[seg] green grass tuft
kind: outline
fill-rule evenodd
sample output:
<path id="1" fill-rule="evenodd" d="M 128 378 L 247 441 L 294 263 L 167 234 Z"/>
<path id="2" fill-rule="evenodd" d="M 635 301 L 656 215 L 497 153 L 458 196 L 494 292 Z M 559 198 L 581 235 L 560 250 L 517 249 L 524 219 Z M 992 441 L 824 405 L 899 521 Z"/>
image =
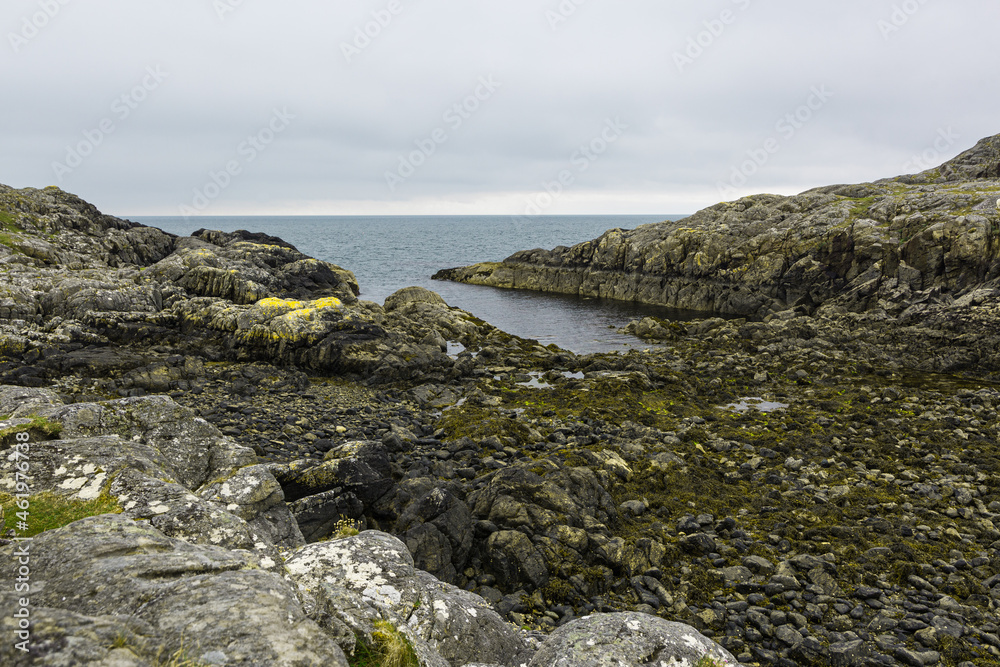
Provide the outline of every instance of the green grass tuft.
<path id="1" fill-rule="evenodd" d="M 14 528 L 17 523 L 24 521 L 28 526 L 27 531 L 17 530 L 18 537 L 31 537 L 48 530 L 62 527 L 80 519 L 110 513 L 119 513 L 123 511 L 116 498 L 104 492 L 96 499 L 86 501 L 66 498 L 50 492 L 43 492 L 29 496 L 27 500 L 28 509 L 24 510 L 17 506 L 18 499 L 10 494 L 0 492 L 0 505 L 3 509 L 3 532 Z"/>
<path id="2" fill-rule="evenodd" d="M 25 432 L 31 433 L 36 436 L 40 435 L 49 438 L 55 437 L 63 431 L 63 425 L 44 417 L 39 417 L 35 415 L 29 415 L 25 418 L 31 419 L 31 423 L 15 425 L 0 430 L 0 443 L 10 436 Z"/>
<path id="3" fill-rule="evenodd" d="M 372 634 L 373 640 L 373 645 L 369 646 L 359 638 L 353 655 L 348 657 L 348 662 L 351 667 L 420 667 L 420 663 L 412 645 L 400 631 L 387 621 L 381 620 L 375 622 L 375 630 Z"/>

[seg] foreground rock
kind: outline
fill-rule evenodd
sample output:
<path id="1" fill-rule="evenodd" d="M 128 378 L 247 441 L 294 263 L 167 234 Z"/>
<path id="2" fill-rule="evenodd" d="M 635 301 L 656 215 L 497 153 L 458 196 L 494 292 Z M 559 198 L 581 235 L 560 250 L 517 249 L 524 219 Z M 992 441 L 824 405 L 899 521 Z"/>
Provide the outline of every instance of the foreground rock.
<path id="1" fill-rule="evenodd" d="M 405 542 L 376 530 L 306 545 L 282 488 L 290 492 L 290 499 L 349 497 L 361 503 L 360 516 L 394 488 L 385 447 L 360 444 L 335 450 L 324 464 L 259 465 L 254 455 L 167 397 L 147 397 L 65 405 L 53 391 L 0 385 L 0 452 L 0 486 L 13 498 L 22 461 L 31 460 L 28 524 L 41 520 L 43 504 L 56 497 L 72 511 L 87 513 L 88 504 L 100 499 L 117 507 L 119 513 L 91 516 L 42 533 L 29 542 L 0 541 L 0 557 L 10 562 L 27 557 L 29 576 L 6 567 L 0 577 L 0 605 L 9 610 L 20 608 L 19 598 L 30 600 L 28 630 L 19 629 L 19 619 L 5 613 L 0 628 L 11 637 L 24 630 L 23 643 L 6 641 L 0 649 L 4 665 L 106 664 L 347 665 L 347 656 L 377 644 L 388 633 L 400 633 L 425 667 L 455 667 L 475 663 L 516 667 L 527 664 L 545 642 L 507 622 L 486 600 L 417 569 Z M 430 494 L 441 510 L 402 513 L 432 519 L 447 508 L 446 496 Z M 20 597 L 15 591 L 15 575 L 30 583 Z"/>
<path id="2" fill-rule="evenodd" d="M 610 667 L 624 664 L 663 665 L 694 665 L 706 656 L 719 664 L 735 664 L 736 658 L 687 626 L 642 614 L 626 613 L 592 616 L 574 621 L 555 631 L 547 642 L 534 656 L 530 667 Z"/>
<path id="3" fill-rule="evenodd" d="M 43 533 L 30 544 L 32 589 L 30 594 L 33 629 L 28 652 L 17 650 L 6 640 L 0 650 L 4 665 L 57 664 L 148 664 L 155 659 L 234 665 L 348 665 L 343 651 L 303 612 L 294 588 L 278 574 L 263 570 L 257 556 L 169 538 L 153 528 L 116 514 L 81 520 L 61 529 Z M 2 600 L 5 609 L 16 609 L 12 582 L 7 580 Z M 5 614 L 2 623 L 6 637 L 15 636 L 16 620 Z M 0 548 L 4 560 L 14 560 L 14 546 Z"/>

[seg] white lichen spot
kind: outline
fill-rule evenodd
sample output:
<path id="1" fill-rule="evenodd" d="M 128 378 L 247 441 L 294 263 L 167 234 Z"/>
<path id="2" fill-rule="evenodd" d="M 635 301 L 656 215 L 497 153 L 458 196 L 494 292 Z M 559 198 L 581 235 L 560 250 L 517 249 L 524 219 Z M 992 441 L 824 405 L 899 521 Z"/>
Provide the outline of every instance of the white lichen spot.
<path id="1" fill-rule="evenodd" d="M 58 475 L 60 476 L 65 474 L 69 471 L 68 470 L 65 466 L 60 466 L 60 467 L 56 469 L 53 473 L 54 475 Z"/>
<path id="2" fill-rule="evenodd" d="M 693 649 L 697 649 L 702 647 L 702 643 L 696 638 L 692 634 L 683 635 L 682 639 L 689 647 Z"/>
<path id="3" fill-rule="evenodd" d="M 84 476 L 80 478 L 68 478 L 61 483 L 58 488 L 69 490 L 78 490 L 84 487 L 88 481 Z"/>
<path id="4" fill-rule="evenodd" d="M 626 623 L 626 627 L 630 630 L 634 632 L 639 631 L 641 625 L 638 620 L 631 620 Z"/>
<path id="5" fill-rule="evenodd" d="M 373 584 L 367 587 L 362 591 L 362 595 L 376 603 L 386 606 L 398 605 L 401 601 L 402 597 L 402 593 L 392 586 L 387 584 L 377 585 Z"/>
<path id="6" fill-rule="evenodd" d="M 475 608 L 471 607 L 467 609 L 468 614 L 474 618 L 478 617 L 477 616 L 477 611 Z"/>
<path id="7" fill-rule="evenodd" d="M 77 495 L 80 500 L 92 500 L 98 498 L 100 495 L 103 484 L 107 477 L 107 473 L 100 473 L 94 477 L 91 481 L 82 488 Z"/>
<path id="8" fill-rule="evenodd" d="M 442 621 L 446 621 L 449 619 L 449 615 L 447 605 L 444 601 L 437 600 L 433 602 L 433 606 L 435 613 Z"/>
<path id="9" fill-rule="evenodd" d="M 149 513 L 156 515 L 167 513 L 170 509 L 167 505 L 163 504 L 159 504 L 157 505 L 151 505 L 149 509 Z"/>
<path id="10" fill-rule="evenodd" d="M 274 560 L 266 556 L 261 559 L 261 566 L 266 569 L 273 568 L 276 564 Z"/>
<path id="11" fill-rule="evenodd" d="M 130 510 L 137 506 L 139 504 L 135 501 L 130 501 L 125 504 L 124 509 L 126 510 Z"/>
<path id="12" fill-rule="evenodd" d="M 227 511 L 232 512 L 234 512 L 239 509 L 239 505 L 235 503 L 230 503 L 230 504 L 226 506 Z"/>
<path id="13" fill-rule="evenodd" d="M 220 493 L 220 495 L 225 496 L 229 496 L 234 495 L 227 481 L 226 483 L 223 483 Z"/>

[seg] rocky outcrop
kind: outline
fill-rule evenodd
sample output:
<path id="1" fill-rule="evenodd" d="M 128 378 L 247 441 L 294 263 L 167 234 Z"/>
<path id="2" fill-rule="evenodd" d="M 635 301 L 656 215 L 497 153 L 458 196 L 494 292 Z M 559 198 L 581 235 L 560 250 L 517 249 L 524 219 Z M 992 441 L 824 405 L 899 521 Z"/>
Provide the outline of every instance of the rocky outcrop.
<path id="1" fill-rule="evenodd" d="M 170 355 L 194 355 L 207 360 L 266 360 L 326 374 L 362 376 L 374 383 L 413 378 L 443 381 L 454 362 L 444 353 L 446 340 L 467 341 L 496 335 L 496 330 L 421 288 L 410 288 L 391 298 L 386 308 L 357 299 L 360 290 L 352 273 L 337 266 L 311 258 L 276 237 L 243 231 L 231 233 L 203 230 L 183 238 L 99 213 L 94 207 L 56 188 L 15 190 L 0 185 L 0 339 L 0 378 L 41 387 L 46 379 L 73 370 L 97 377 L 143 370 L 150 376 L 143 380 L 154 392 L 180 388 L 189 373 L 161 366 Z"/>
<path id="2" fill-rule="evenodd" d="M 0 657 L 5 665 L 66 664 L 120 664 L 143 665 L 195 660 L 203 664 L 298 666 L 324 664 L 346 667 L 347 661 L 337 643 L 303 612 L 295 587 L 278 574 L 266 571 L 258 555 L 170 538 L 150 525 L 115 514 L 83 519 L 60 529 L 40 534 L 30 545 L 32 631 L 26 652 L 15 648 L 12 641 L 2 642 Z M 5 568 L 2 579 L 5 585 L 0 602 L 5 610 L 16 609 L 9 568 Z M 14 637 L 18 621 L 5 613 L 0 626 L 8 637 Z M 0 555 L 8 562 L 14 559 L 15 545 L 0 546 Z"/>
<path id="3" fill-rule="evenodd" d="M 632 230 L 612 229 L 597 239 L 569 247 L 521 251 L 500 262 L 439 271 L 434 278 L 500 287 L 548 291 L 625 300 L 714 313 L 760 317 L 795 307 L 810 313 L 823 306 L 857 312 L 881 309 L 895 315 L 918 303 L 947 304 L 977 290 L 996 288 L 1000 277 L 1000 212 L 995 208 L 1000 190 L 997 151 L 1000 135 L 990 138 L 937 169 L 917 175 L 862 184 L 820 187 L 792 197 L 758 195 L 709 207 L 684 220 L 646 225 Z"/>

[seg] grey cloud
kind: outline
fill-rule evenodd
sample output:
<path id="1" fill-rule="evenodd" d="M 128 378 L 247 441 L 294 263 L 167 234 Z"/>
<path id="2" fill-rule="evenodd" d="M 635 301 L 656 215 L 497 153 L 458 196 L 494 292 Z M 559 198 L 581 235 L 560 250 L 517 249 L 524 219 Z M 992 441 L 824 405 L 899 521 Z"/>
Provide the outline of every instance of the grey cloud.
<path id="1" fill-rule="evenodd" d="M 958 0 L 948 3 L 854 0 L 833 4 L 747 0 L 687 2 L 589 0 L 484 2 L 369 0 L 347 4 L 304 0 L 278 3 L 244 0 L 220 18 L 211 0 L 155 1 L 103 0 L 67 3 L 15 51 L 13 43 L 40 9 L 39 0 L 9 0 L 0 19 L 0 59 L 6 90 L 0 130 L 0 182 L 20 186 L 56 183 L 118 214 L 172 213 L 233 157 L 242 141 L 265 127 L 274 108 L 289 108 L 297 118 L 235 176 L 206 213 L 248 212 L 274 205 L 288 212 L 355 211 L 432 212 L 435 201 L 484 201 L 482 213 L 509 213 L 562 169 L 571 169 L 576 149 L 598 135 L 606 119 L 619 117 L 630 126 L 587 170 L 577 173 L 559 211 L 615 212 L 625 193 L 632 209 L 664 214 L 689 211 L 719 199 L 717 186 L 770 138 L 780 138 L 780 147 L 739 190 L 793 192 L 824 184 L 895 175 L 914 157 L 932 149 L 942 129 L 960 137 L 939 154 L 945 160 L 987 135 L 997 133 L 995 69 L 980 47 L 993 42 L 1000 7 L 986 0 Z M 782 135 L 776 123 L 806 103 L 813 86 L 826 86 L 836 95 L 790 136 Z M 441 128 L 445 137 L 394 192 L 384 176 Z M 170 74 L 122 117 L 115 103 L 141 83 L 149 66 Z M 463 113 L 459 127 L 446 120 L 447 110 L 474 94 L 481 77 L 494 77 L 502 87 Z M 77 147 L 90 152 L 67 174 L 53 168 Z M 96 146 L 85 145 L 106 118 L 115 124 Z M 692 61 L 679 69 L 677 54 Z"/>

